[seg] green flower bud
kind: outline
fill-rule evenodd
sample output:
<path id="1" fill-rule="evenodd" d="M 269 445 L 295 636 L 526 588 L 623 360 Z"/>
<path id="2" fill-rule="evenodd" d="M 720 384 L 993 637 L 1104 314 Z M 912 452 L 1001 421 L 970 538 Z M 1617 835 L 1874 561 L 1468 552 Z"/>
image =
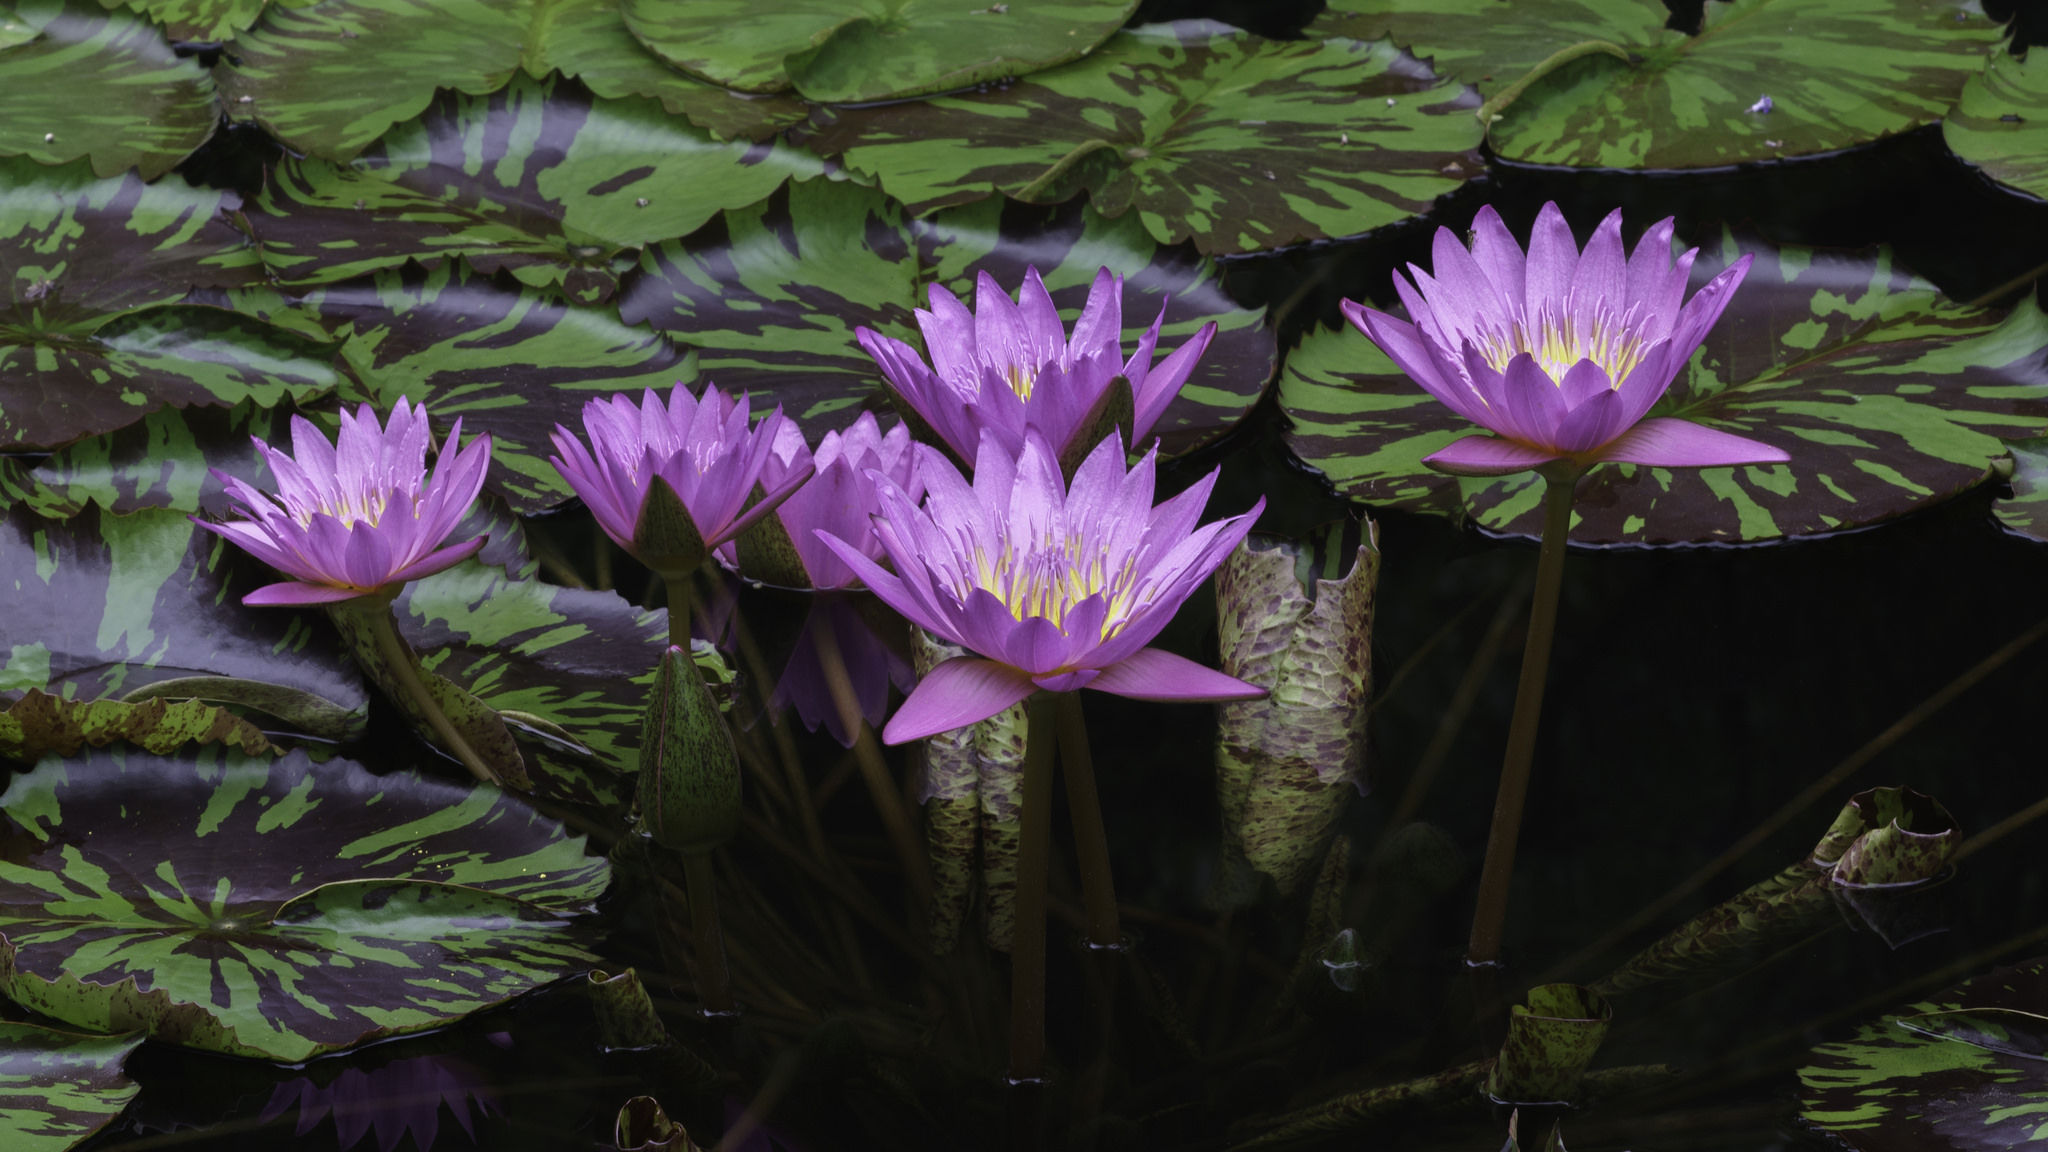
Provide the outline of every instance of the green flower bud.
<path id="1" fill-rule="evenodd" d="M 741 784 L 736 752 L 729 729 L 691 654 L 674 645 L 664 652 L 643 716 L 641 758 L 637 802 L 643 828 L 662 846 L 686 853 L 704 853 L 729 841 L 737 830 L 741 807 Z"/>

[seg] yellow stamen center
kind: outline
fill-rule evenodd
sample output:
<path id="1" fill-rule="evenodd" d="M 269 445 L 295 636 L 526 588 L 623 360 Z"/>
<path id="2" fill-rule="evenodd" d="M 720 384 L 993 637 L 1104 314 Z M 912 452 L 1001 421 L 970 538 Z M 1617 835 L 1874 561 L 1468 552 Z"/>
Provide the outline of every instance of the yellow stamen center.
<path id="1" fill-rule="evenodd" d="M 1506 329 L 1482 333 L 1475 343 L 1486 363 L 1501 372 L 1516 355 L 1528 353 L 1553 382 L 1561 382 L 1568 371 L 1582 360 L 1591 360 L 1606 372 L 1616 390 L 1642 361 L 1648 348 L 1629 316 L 1618 316 L 1602 310 L 1585 323 L 1581 317 L 1562 318 L 1553 314 L 1538 315 L 1532 323 L 1525 319 L 1510 322 Z"/>
<path id="2" fill-rule="evenodd" d="M 1021 399 L 1026 400 L 1030 398 L 1037 374 L 1036 370 L 1019 364 L 1012 363 L 1006 366 L 1003 371 L 1005 381 L 1016 395 Z"/>
<path id="3" fill-rule="evenodd" d="M 1012 541 L 1005 539 L 993 557 L 979 541 L 973 545 L 974 568 L 971 587 L 955 590 L 963 596 L 976 587 L 989 591 L 1001 601 L 1015 619 L 1043 618 L 1064 629 L 1066 618 L 1075 605 L 1100 594 L 1108 603 L 1098 639 L 1108 641 L 1124 628 L 1138 602 L 1136 555 L 1130 553 L 1117 562 L 1105 550 L 1071 533 L 1062 541 L 1047 534 L 1036 547 L 1020 553 Z"/>

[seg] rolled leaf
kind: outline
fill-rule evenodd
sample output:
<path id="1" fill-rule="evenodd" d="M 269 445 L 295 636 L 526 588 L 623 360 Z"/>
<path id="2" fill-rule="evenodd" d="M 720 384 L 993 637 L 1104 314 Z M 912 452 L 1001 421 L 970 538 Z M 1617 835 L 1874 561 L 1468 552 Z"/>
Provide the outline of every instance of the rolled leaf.
<path id="1" fill-rule="evenodd" d="M 979 775 L 980 764 L 974 727 L 933 735 L 922 742 L 926 826 L 933 884 L 928 926 L 934 951 L 944 956 L 954 948 L 971 893 L 980 819 Z M 912 628 L 913 661 L 920 678 L 946 660 L 964 654 L 964 650 L 935 639 L 922 628 Z"/>
<path id="2" fill-rule="evenodd" d="M 741 808 L 741 785 L 737 755 L 728 726 L 694 661 L 681 647 L 671 646 L 663 655 L 644 715 L 637 801 L 644 828 L 663 846 L 685 853 L 705 853 L 729 841 L 737 831 Z"/>
<path id="3" fill-rule="evenodd" d="M 165 754 L 188 742 L 223 743 L 253 754 L 270 750 L 269 740 L 252 723 L 225 709 L 189 699 L 175 703 L 154 699 L 132 704 L 116 700 L 74 701 L 32 689 L 0 715 L 0 755 L 31 762 L 50 752 L 72 757 L 86 744 L 101 748 L 116 740 L 125 740 L 157 754 Z"/>
<path id="4" fill-rule="evenodd" d="M 1021 837 L 1023 773 L 1027 724 L 1024 704 L 1019 704 L 973 726 L 979 772 L 980 842 L 985 938 L 992 949 L 1008 952 L 1014 932 L 1016 888 Z"/>
<path id="5" fill-rule="evenodd" d="M 654 1097 L 642 1095 L 631 1098 L 621 1107 L 615 1126 L 615 1146 L 622 1152 L 700 1152 L 699 1146 L 693 1142 L 684 1128 L 670 1119 Z"/>
<path id="6" fill-rule="evenodd" d="M 1568 984 L 1546 984 L 1529 990 L 1527 1005 L 1515 1005 L 1511 1010 L 1508 1035 L 1487 1082 L 1486 1093 L 1498 1102 L 1523 1104 L 1571 1102 L 1578 1098 L 1585 1069 L 1603 1041 L 1613 1012 L 1604 998 L 1589 988 Z"/>
<path id="7" fill-rule="evenodd" d="M 629 967 L 615 975 L 593 969 L 588 976 L 588 983 L 603 1045 L 606 1050 L 643 1049 L 659 1046 L 668 1038 L 667 1032 L 637 971 Z"/>
<path id="8" fill-rule="evenodd" d="M 1939 875 L 1961 842 L 1961 835 L 1948 811 L 1935 799 L 1908 788 L 1878 788 L 1858 795 L 1850 801 L 1867 823 L 1869 828 L 1845 849 L 1833 871 L 1832 882 L 1838 889 L 1920 884 Z"/>

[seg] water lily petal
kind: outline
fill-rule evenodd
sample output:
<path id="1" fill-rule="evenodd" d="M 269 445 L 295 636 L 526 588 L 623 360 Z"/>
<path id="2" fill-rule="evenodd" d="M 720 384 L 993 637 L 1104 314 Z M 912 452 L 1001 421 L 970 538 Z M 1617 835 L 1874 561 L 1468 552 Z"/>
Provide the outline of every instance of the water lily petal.
<path id="1" fill-rule="evenodd" d="M 1153 648 L 1145 648 L 1106 668 L 1088 687 L 1136 699 L 1160 701 L 1218 701 L 1259 699 L 1269 694 L 1266 690 L 1172 653 Z"/>
<path id="2" fill-rule="evenodd" d="M 1092 281 L 1088 298 L 1067 342 L 1066 354 L 1068 364 L 1085 356 L 1104 355 L 1113 357 L 1121 342 L 1121 277 L 1102 266 Z M 1138 365 L 1135 356 L 1125 370 L 1136 388 L 1140 378 L 1130 374 L 1133 367 L 1141 376 L 1147 365 Z M 1145 360 L 1149 365 L 1151 347 L 1143 348 Z M 1154 321 L 1155 341 L 1159 321 Z"/>
<path id="3" fill-rule="evenodd" d="M 1053 674 L 1033 677 L 1032 681 L 1035 686 L 1042 689 L 1056 692 L 1077 690 L 1088 685 L 1100 676 L 1100 669 L 1076 669 Z"/>
<path id="4" fill-rule="evenodd" d="M 1504 304 L 1506 313 L 1518 318 L 1525 310 L 1525 258 L 1522 250 L 1491 205 L 1483 205 L 1474 218 L 1472 258 L 1485 275 Z"/>
<path id="5" fill-rule="evenodd" d="M 1791 457 L 1784 449 L 1675 417 L 1657 417 L 1642 421 L 1601 450 L 1597 459 L 1658 467 L 1715 467 L 1789 462 Z"/>
<path id="6" fill-rule="evenodd" d="M 1608 214 L 1596 228 L 1579 258 L 1565 307 L 1583 330 L 1590 329 L 1593 320 L 1604 313 L 1618 318 L 1625 309 L 1628 276 L 1621 233 L 1622 215 L 1619 208 Z"/>
<path id="7" fill-rule="evenodd" d="M 1471 390 L 1460 377 L 1440 372 L 1424 338 L 1413 325 L 1382 312 L 1344 299 L 1339 308 L 1347 318 L 1385 352 L 1403 372 L 1441 402 L 1476 423 L 1481 421 L 1476 413 L 1485 411 L 1475 400 Z"/>
<path id="8" fill-rule="evenodd" d="M 1036 689 L 1029 677 L 1015 669 L 992 660 L 963 656 L 944 661 L 925 675 L 885 726 L 882 735 L 885 744 L 895 745 L 962 728 L 988 718 L 1030 696 Z"/>
<path id="9" fill-rule="evenodd" d="M 1128 377 L 1134 386 L 1135 414 L 1129 443 L 1136 445 L 1146 438 L 1190 376 L 1218 329 L 1216 322 L 1210 321 L 1146 375 Z"/>
<path id="10" fill-rule="evenodd" d="M 1533 469 L 1565 457 L 1562 453 L 1492 436 L 1467 436 L 1422 459 L 1423 463 L 1437 471 L 1453 475 L 1482 477 L 1506 475 Z"/>
<path id="11" fill-rule="evenodd" d="M 365 590 L 298 581 L 271 584 L 257 588 L 244 596 L 242 602 L 251 607 L 316 605 L 352 599 L 368 594 Z"/>
<path id="12" fill-rule="evenodd" d="M 1540 210 L 1533 230 L 1525 268 L 1525 315 L 1532 323 L 1547 310 L 1558 311 L 1570 292 L 1579 258 L 1576 242 L 1569 225 L 1553 201 Z"/>

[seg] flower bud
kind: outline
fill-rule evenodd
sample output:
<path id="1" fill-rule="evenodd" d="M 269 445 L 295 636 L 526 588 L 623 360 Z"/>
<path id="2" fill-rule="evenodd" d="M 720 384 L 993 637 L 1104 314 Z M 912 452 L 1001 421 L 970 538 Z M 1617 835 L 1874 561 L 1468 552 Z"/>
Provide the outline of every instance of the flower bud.
<path id="1" fill-rule="evenodd" d="M 740 814 L 741 788 L 737 757 L 729 729 L 691 654 L 673 645 L 663 654 L 643 717 L 641 757 L 637 802 L 643 827 L 660 845 L 686 853 L 704 853 L 729 841 L 736 832 Z"/>

